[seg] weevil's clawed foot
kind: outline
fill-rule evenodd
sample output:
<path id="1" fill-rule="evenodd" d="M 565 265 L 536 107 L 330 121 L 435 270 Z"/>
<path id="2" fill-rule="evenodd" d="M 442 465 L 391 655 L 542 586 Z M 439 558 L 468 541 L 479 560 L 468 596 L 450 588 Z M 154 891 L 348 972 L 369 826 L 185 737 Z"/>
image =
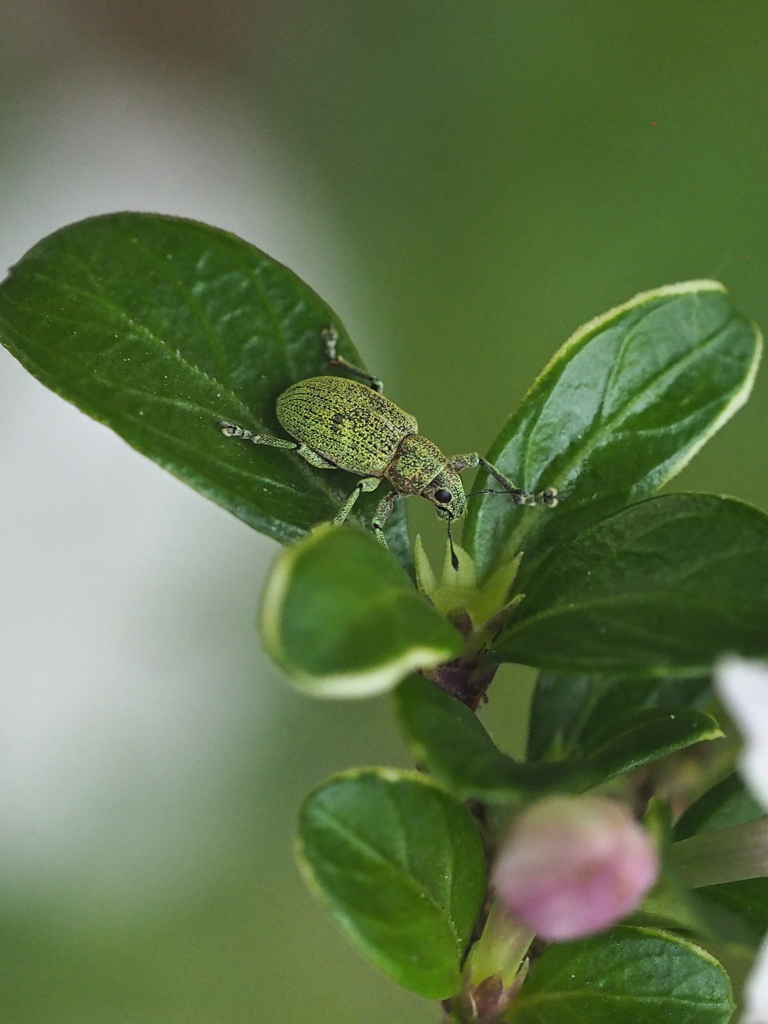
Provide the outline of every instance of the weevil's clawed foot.
<path id="1" fill-rule="evenodd" d="M 508 495 L 516 506 L 523 506 L 530 507 L 538 505 L 543 505 L 553 509 L 558 503 L 557 488 L 548 488 L 535 495 L 522 489 L 500 490 L 485 488 L 465 495 L 469 497 L 478 494 L 489 493 L 503 495 Z"/>
<path id="2" fill-rule="evenodd" d="M 345 365 L 345 360 L 339 357 L 337 351 L 338 333 L 335 327 L 331 326 L 322 330 L 321 335 L 322 340 L 325 345 L 328 360 L 331 366 L 337 368 L 343 368 Z"/>
<path id="3" fill-rule="evenodd" d="M 217 422 L 217 426 L 226 437 L 233 438 L 238 438 L 259 443 L 261 436 L 227 421 L 221 420 Z"/>
<path id="4" fill-rule="evenodd" d="M 537 494 L 535 499 L 536 503 L 542 504 L 549 508 L 553 508 L 557 506 L 559 502 L 558 496 L 558 492 L 556 488 L 548 488 Z"/>
<path id="5" fill-rule="evenodd" d="M 338 333 L 334 326 L 329 326 L 321 331 L 321 337 L 326 347 L 328 358 L 331 363 L 336 363 L 337 359 L 337 351 Z"/>
<path id="6" fill-rule="evenodd" d="M 535 495 L 523 490 L 517 490 L 511 493 L 513 500 L 516 505 L 530 507 L 541 505 L 549 508 L 553 508 L 558 505 L 557 490 L 554 488 L 548 488 Z"/>

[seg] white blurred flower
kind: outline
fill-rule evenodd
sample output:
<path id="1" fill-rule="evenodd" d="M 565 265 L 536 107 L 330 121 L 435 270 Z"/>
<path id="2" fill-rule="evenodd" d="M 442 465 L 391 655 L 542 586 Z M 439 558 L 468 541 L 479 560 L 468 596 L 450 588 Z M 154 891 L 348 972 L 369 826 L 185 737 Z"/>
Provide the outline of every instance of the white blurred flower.
<path id="1" fill-rule="evenodd" d="M 744 737 L 745 745 L 740 761 L 740 771 L 753 794 L 768 812 L 768 664 L 729 655 L 719 661 L 716 670 L 716 682 L 721 698 Z"/>
<path id="2" fill-rule="evenodd" d="M 716 667 L 715 682 L 722 700 L 744 737 L 744 748 L 739 763 L 739 770 L 754 796 L 768 813 L 768 664 L 734 656 L 721 658 Z M 741 1024 L 768 1024 L 768 940 L 764 940 L 752 972 L 744 989 L 744 1013 Z"/>

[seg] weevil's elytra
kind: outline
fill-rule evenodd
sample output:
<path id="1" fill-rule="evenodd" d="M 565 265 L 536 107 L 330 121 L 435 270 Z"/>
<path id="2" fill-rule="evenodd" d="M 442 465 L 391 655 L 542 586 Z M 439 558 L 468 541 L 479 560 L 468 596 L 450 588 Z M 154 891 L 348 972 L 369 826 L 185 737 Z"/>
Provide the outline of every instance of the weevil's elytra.
<path id="1" fill-rule="evenodd" d="M 339 468 L 362 475 L 383 476 L 392 461 L 403 438 L 417 432 L 417 422 L 388 399 L 360 382 L 339 377 L 313 377 L 296 383 L 279 396 L 276 406 L 277 418 L 283 428 L 293 437 L 317 451 Z"/>
<path id="2" fill-rule="evenodd" d="M 333 327 L 321 332 L 331 365 L 348 371 L 361 380 L 337 376 L 319 376 L 296 382 L 277 398 L 276 409 L 278 421 L 295 442 L 258 434 L 222 420 L 217 424 L 225 436 L 241 438 L 259 444 L 293 450 L 318 470 L 339 468 L 363 477 L 334 518 L 334 522 L 343 523 L 361 493 L 374 490 L 384 478 L 393 488 L 377 505 L 372 525 L 379 540 L 386 545 L 383 527 L 398 498 L 418 494 L 433 502 L 439 516 L 450 523 L 466 514 L 466 496 L 458 472 L 481 465 L 504 489 L 491 493 L 506 494 L 518 505 L 540 504 L 553 508 L 557 503 L 556 490 L 550 487 L 535 496 L 516 486 L 490 462 L 474 453 L 447 458 L 433 442 L 418 434 L 417 420 L 383 396 L 381 382 L 336 354 L 337 333 Z M 452 551 L 454 568 L 459 566 Z"/>

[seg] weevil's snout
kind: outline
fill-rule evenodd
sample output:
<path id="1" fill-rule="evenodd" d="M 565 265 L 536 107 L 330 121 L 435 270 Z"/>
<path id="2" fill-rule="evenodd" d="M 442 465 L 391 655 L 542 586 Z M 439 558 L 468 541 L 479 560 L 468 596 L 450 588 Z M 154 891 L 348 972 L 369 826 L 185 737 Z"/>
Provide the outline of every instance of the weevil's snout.
<path id="1" fill-rule="evenodd" d="M 453 469 L 445 469 L 434 478 L 421 494 L 435 505 L 438 516 L 442 519 L 451 520 L 463 518 L 467 510 L 466 498 L 461 479 Z"/>

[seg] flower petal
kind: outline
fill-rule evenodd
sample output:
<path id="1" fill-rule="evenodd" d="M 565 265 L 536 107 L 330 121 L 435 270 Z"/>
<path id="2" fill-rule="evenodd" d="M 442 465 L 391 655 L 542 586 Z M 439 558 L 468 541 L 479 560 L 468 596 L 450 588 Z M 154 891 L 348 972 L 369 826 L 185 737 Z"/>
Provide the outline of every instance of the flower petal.
<path id="1" fill-rule="evenodd" d="M 768 665 L 758 661 L 728 655 L 718 662 L 715 672 L 715 682 L 723 701 L 744 737 L 745 746 L 740 759 L 739 768 L 756 799 L 768 810 Z"/>

